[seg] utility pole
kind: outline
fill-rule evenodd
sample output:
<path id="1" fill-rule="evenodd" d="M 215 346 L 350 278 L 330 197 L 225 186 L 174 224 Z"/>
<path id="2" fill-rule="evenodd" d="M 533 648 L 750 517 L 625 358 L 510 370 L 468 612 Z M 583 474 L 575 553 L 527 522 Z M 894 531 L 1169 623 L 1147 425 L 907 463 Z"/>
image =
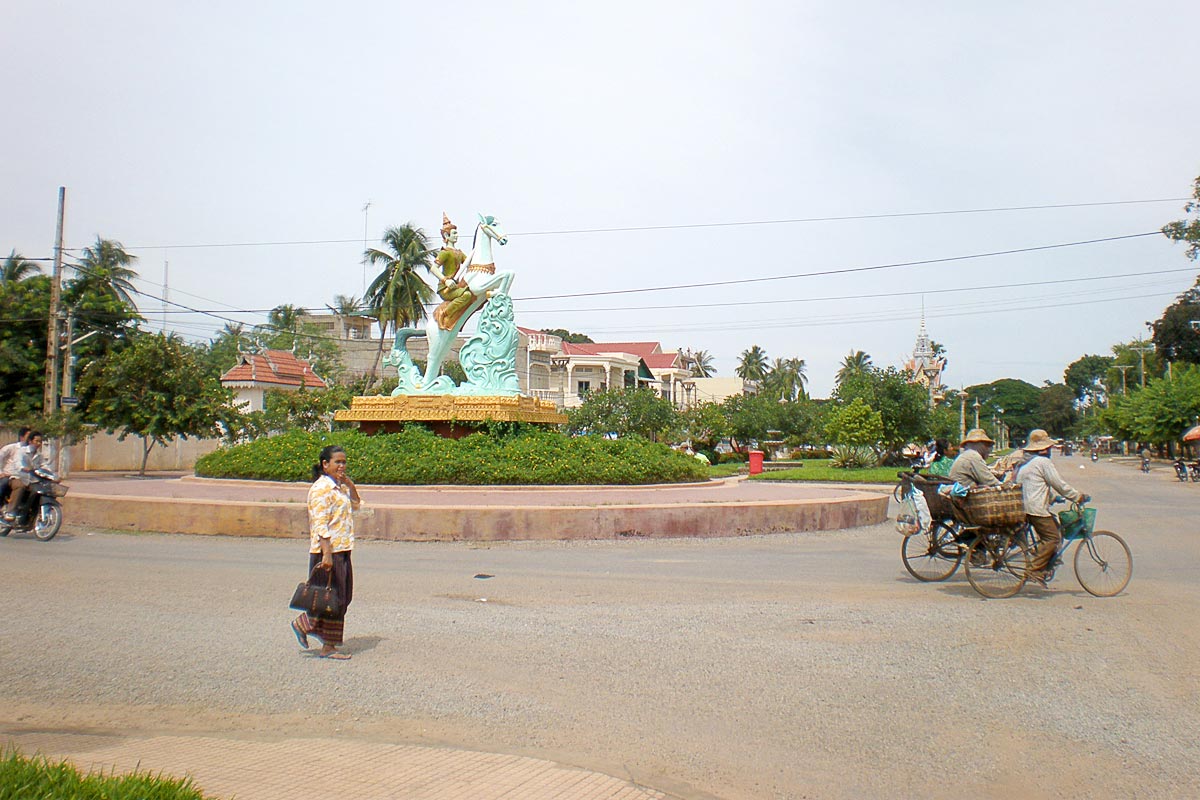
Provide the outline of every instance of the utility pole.
<path id="1" fill-rule="evenodd" d="M 74 358 L 73 353 L 75 316 L 73 308 L 69 308 L 67 313 L 66 337 L 64 346 L 65 352 L 62 369 L 62 386 L 63 400 L 73 405 L 64 408 L 69 414 L 69 409 L 73 407 L 75 400 L 73 393 Z M 61 478 L 69 477 L 70 465 L 70 453 L 67 445 L 67 438 L 65 434 L 58 450 L 58 459 L 57 472 Z"/>
<path id="2" fill-rule="evenodd" d="M 44 391 L 43 413 L 47 417 L 54 413 L 57 406 L 57 386 L 59 355 L 59 306 L 61 295 L 61 282 L 65 205 L 65 187 L 59 187 L 58 207 L 51 292 L 47 336 L 47 352 Z"/>
<path id="3" fill-rule="evenodd" d="M 1114 365 L 1114 368 L 1121 370 L 1122 382 L 1122 394 L 1127 395 L 1126 382 L 1126 371 L 1133 368 L 1132 365 Z"/>
<path id="4" fill-rule="evenodd" d="M 368 239 L 368 223 L 369 217 L 368 213 L 371 202 L 368 200 L 362 209 L 364 214 L 364 225 L 363 248 L 362 262 L 363 266 L 363 282 L 362 297 L 365 302 L 366 298 L 367 280 L 367 257 L 366 255 Z"/>
<path id="5" fill-rule="evenodd" d="M 1139 352 L 1139 358 L 1140 382 L 1142 389 L 1145 385 L 1144 356 L 1146 352 L 1152 352 L 1154 349 L 1153 345 L 1146 346 L 1143 340 L 1140 338 L 1136 340 L 1138 346 L 1129 349 Z"/>

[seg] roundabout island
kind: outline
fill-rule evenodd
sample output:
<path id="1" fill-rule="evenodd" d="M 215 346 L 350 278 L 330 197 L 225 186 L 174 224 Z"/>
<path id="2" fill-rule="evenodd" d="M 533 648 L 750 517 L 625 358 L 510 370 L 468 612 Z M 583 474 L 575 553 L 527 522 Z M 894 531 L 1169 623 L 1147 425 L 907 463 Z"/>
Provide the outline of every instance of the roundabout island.
<path id="1" fill-rule="evenodd" d="M 355 523 L 358 538 L 400 541 L 497 541 L 617 539 L 627 537 L 710 537 L 831 530 L 878 524 L 886 518 L 889 489 L 840 485 L 759 482 L 737 477 L 703 483 L 637 486 L 360 486 L 366 510 Z M 308 538 L 307 484 L 199 478 L 183 475 L 145 479 L 114 473 L 81 473 L 73 476 L 71 492 L 63 500 L 68 527 L 122 531 L 263 537 Z"/>

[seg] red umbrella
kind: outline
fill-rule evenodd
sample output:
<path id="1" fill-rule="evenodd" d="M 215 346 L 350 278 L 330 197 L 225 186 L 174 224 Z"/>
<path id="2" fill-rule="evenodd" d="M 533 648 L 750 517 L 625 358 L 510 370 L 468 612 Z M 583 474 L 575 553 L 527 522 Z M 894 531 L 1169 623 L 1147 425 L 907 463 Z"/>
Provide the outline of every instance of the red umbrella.
<path id="1" fill-rule="evenodd" d="M 1200 441 L 1200 425 L 1197 425 L 1188 430 L 1182 437 L 1182 441 L 1188 442 L 1193 441 Z"/>

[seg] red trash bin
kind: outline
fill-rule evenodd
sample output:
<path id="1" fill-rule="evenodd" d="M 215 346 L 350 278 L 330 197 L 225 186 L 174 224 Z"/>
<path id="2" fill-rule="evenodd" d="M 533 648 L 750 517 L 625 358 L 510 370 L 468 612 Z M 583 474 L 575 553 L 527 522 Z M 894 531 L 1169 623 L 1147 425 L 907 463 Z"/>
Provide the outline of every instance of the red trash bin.
<path id="1" fill-rule="evenodd" d="M 763 473 L 763 466 L 764 452 L 757 450 L 750 450 L 748 454 L 749 456 L 749 474 L 753 475 Z"/>

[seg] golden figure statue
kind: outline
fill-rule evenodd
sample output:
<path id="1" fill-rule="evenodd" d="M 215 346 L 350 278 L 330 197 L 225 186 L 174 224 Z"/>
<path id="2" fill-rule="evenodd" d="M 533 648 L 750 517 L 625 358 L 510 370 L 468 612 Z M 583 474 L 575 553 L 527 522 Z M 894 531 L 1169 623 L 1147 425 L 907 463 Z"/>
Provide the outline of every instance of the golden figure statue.
<path id="1" fill-rule="evenodd" d="M 452 330 L 461 316 L 473 303 L 475 296 L 470 290 L 466 282 L 457 277 L 467 257 L 456 245 L 458 236 L 457 229 L 444 212 L 441 232 L 444 243 L 435 260 L 439 270 L 437 294 L 444 300 L 433 312 L 434 319 L 442 330 Z"/>

